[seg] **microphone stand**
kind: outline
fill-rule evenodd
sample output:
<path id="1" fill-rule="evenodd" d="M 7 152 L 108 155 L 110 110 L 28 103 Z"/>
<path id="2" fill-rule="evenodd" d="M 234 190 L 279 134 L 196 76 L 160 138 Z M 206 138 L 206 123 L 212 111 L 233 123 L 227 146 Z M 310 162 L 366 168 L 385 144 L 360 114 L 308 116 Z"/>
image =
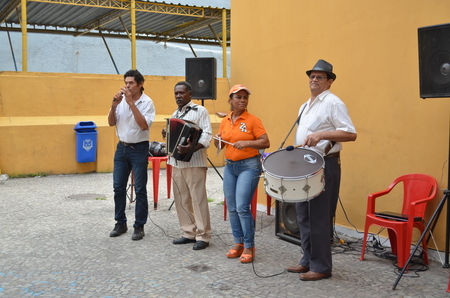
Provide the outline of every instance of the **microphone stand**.
<path id="1" fill-rule="evenodd" d="M 442 268 L 449 268 L 449 261 L 450 227 L 450 163 L 450 124 L 449 126 L 449 159 L 447 160 L 448 170 L 448 179 L 447 190 L 444 190 L 444 195 L 439 204 L 425 228 L 424 231 L 417 242 L 414 248 L 401 272 L 397 278 L 392 288 L 394 291 L 398 283 L 406 270 L 409 263 L 417 250 L 423 239 L 428 230 L 429 230 L 431 235 L 433 231 L 438 219 L 442 209 L 445 203 L 447 203 L 447 209 L 446 228 L 445 255 L 445 261 Z M 432 223 L 433 225 L 430 230 L 429 229 L 431 225 Z"/>
<path id="2" fill-rule="evenodd" d="M 447 211 L 446 234 L 445 258 L 445 262 L 442 268 L 449 268 L 449 248 L 450 216 L 449 211 L 450 213 L 450 206 L 449 202 L 450 194 L 450 190 L 444 190 L 444 195 L 438 206 L 434 212 L 430 220 L 426 226 L 423 232 L 414 248 L 409 257 L 405 265 L 402 269 L 394 284 L 392 289 L 395 290 L 396 287 L 401 278 L 408 267 L 408 265 L 417 250 L 423 239 L 425 235 L 429 229 L 432 223 L 436 223 L 442 209 L 443 205 L 447 202 Z M 432 231 L 430 229 L 430 234 Z"/>
<path id="3" fill-rule="evenodd" d="M 222 180 L 223 182 L 223 178 L 222 176 L 215 166 L 209 158 L 208 156 L 207 159 L 216 172 Z M 204 108 L 204 99 L 200 100 L 202 101 L 202 105 Z"/>
<path id="4" fill-rule="evenodd" d="M 223 182 L 223 177 L 212 162 L 209 158 L 208 156 L 207 159 L 216 172 L 222 180 Z M 175 201 L 172 201 L 171 205 L 170 205 L 168 210 L 172 210 L 171 209 Z"/>

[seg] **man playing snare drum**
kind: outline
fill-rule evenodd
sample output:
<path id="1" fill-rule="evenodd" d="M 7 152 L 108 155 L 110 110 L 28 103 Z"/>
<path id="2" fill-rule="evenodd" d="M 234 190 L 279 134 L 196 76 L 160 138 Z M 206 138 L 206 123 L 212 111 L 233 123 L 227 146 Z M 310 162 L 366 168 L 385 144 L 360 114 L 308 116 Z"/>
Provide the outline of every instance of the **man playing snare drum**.
<path id="1" fill-rule="evenodd" d="M 330 240 L 332 233 L 333 220 L 339 195 L 340 178 L 341 174 L 339 153 L 342 148 L 341 142 L 355 141 L 357 136 L 355 128 L 350 118 L 345 104 L 335 95 L 331 93 L 329 89 L 336 78 L 331 64 L 323 60 L 319 60 L 312 69 L 305 72 L 308 76 L 311 95 L 308 101 L 299 108 L 299 121 L 295 137 L 295 145 L 301 145 L 306 148 L 313 149 L 324 156 L 325 164 L 325 190 L 313 200 L 296 203 L 297 219 L 300 231 L 301 245 L 304 253 L 298 265 L 286 267 L 289 272 L 300 273 L 300 279 L 306 281 L 313 281 L 332 277 L 332 262 Z"/>

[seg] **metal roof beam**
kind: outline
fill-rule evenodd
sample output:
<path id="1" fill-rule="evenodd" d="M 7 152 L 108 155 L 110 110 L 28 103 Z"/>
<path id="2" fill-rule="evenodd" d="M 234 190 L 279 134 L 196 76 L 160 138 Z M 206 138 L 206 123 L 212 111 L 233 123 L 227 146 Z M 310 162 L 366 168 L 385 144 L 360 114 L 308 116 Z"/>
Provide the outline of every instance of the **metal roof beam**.
<path id="1" fill-rule="evenodd" d="M 74 35 L 76 37 L 83 35 L 102 26 L 103 25 L 108 23 L 114 20 L 119 18 L 124 15 L 129 13 L 129 11 L 115 10 L 113 11 L 108 13 L 86 24 L 80 26 L 80 28 L 86 29 L 86 30 Z"/>
<path id="2" fill-rule="evenodd" d="M 56 4 L 63 4 L 70 5 L 85 6 L 101 8 L 120 9 L 130 9 L 130 1 L 128 0 L 124 1 L 118 0 L 26 0 L 29 2 L 36 2 Z"/>
<path id="3" fill-rule="evenodd" d="M 122 16 L 130 14 L 132 3 L 135 11 L 140 11 L 144 18 L 153 17 L 155 12 L 164 16 L 158 21 L 164 23 L 167 27 L 164 32 L 151 30 L 152 26 L 145 28 L 140 27 L 141 31 L 135 32 L 136 37 L 151 38 L 160 42 L 179 42 L 188 39 L 190 43 L 195 44 L 201 43 L 214 44 L 219 40 L 220 33 L 200 33 L 195 36 L 190 36 L 200 31 L 200 29 L 222 21 L 222 30 L 228 21 L 231 13 L 231 9 L 204 7 L 159 3 L 142 0 L 9 0 L 7 6 L 0 11 L 0 15 L 4 20 L 0 24 L 0 31 L 14 30 L 14 28 L 24 25 L 13 18 L 14 9 L 18 11 L 23 3 L 32 3 L 43 13 L 48 7 L 52 9 L 64 8 L 68 11 L 78 11 L 78 8 L 91 8 L 87 11 L 95 10 L 96 13 L 101 12 L 100 16 L 96 15 L 95 19 L 88 13 L 68 22 L 62 21 L 57 24 L 49 20 L 51 24 L 46 24 L 48 16 L 42 14 L 31 24 L 24 24 L 30 32 L 39 32 L 46 29 L 50 33 L 57 31 L 74 36 L 90 35 L 101 29 L 103 34 L 114 36 L 124 35 L 131 39 L 135 36 L 129 32 L 122 20 Z M 121 21 L 123 28 L 117 27 L 117 18 Z M 222 45 L 228 45 L 226 38 Z M 184 17 L 191 19 L 187 22 Z M 167 22 L 168 18 L 172 21 Z"/>
<path id="4" fill-rule="evenodd" d="M 214 30 L 211 25 L 208 25 L 208 26 L 218 41 L 220 46 L 222 46 L 222 41 L 219 37 Z"/>
<path id="5" fill-rule="evenodd" d="M 32 26 L 27 29 L 28 33 L 58 34 L 65 35 L 69 34 L 72 35 L 76 31 L 72 31 L 67 27 L 63 32 L 61 29 L 54 26 L 41 26 L 45 28 L 37 28 L 37 26 Z M 188 42 L 183 38 L 172 39 L 166 42 L 182 43 L 185 44 L 190 43 L 207 45 L 211 45 L 211 41 L 218 42 L 215 40 L 206 39 L 190 38 Z M 108 37 L 113 38 L 124 38 L 129 39 L 129 36 L 121 32 L 117 32 L 109 30 L 102 29 L 102 33 L 108 32 Z M 142 34 L 137 34 L 136 37 L 139 40 L 148 40 L 152 41 L 161 42 L 161 39 L 150 35 Z M 20 32 L 21 31 L 20 27 L 6 27 L 0 26 L 0 31 Z M 100 36 L 100 34 L 96 32 L 90 32 L 85 35 L 90 36 Z"/>
<path id="6" fill-rule="evenodd" d="M 173 5 L 160 3 L 141 1 L 136 1 L 136 10 L 139 11 L 157 13 L 186 16 L 208 18 L 215 18 L 222 19 L 222 9 L 208 8 Z M 100 8 L 119 9 L 130 10 L 131 8 L 130 0 L 26 0 L 32 2 L 73 5 L 95 7 Z"/>
<path id="7" fill-rule="evenodd" d="M 221 20 L 206 18 L 202 18 L 186 24 L 175 29 L 169 30 L 160 34 L 159 33 L 159 37 L 163 39 L 160 41 L 167 41 L 174 38 L 181 36 L 185 34 L 210 25 L 214 23 L 218 22 Z M 167 37 L 163 38 L 165 37 L 163 36 L 169 36 Z"/>
<path id="8" fill-rule="evenodd" d="M 0 12 L 0 24 L 4 22 L 21 4 L 21 0 L 13 0 L 1 11 Z"/>

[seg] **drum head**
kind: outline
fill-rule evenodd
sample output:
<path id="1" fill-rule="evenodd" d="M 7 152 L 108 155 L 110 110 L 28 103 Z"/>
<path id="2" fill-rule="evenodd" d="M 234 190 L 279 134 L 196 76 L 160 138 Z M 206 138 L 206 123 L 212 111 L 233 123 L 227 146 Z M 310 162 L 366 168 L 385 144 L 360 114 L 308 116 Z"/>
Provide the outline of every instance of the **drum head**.
<path id="1" fill-rule="evenodd" d="M 288 151 L 284 149 L 279 150 L 270 154 L 264 159 L 263 164 L 264 170 L 271 174 L 286 178 L 294 178 L 306 176 L 313 174 L 319 170 L 324 166 L 324 161 L 322 155 L 310 149 L 302 148 L 294 148 L 294 150 Z"/>

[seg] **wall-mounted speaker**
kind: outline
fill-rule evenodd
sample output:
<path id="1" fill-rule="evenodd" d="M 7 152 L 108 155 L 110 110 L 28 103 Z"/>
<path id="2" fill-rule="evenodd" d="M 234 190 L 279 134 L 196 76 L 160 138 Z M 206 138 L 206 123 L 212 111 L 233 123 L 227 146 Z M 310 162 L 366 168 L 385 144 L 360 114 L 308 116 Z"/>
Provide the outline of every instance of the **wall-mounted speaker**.
<path id="1" fill-rule="evenodd" d="M 187 83 L 188 81 L 192 86 L 193 90 L 193 94 L 192 99 L 216 99 L 216 58 L 186 58 L 185 75 Z"/>
<path id="2" fill-rule="evenodd" d="M 444 24 L 442 25 L 438 25 L 418 28 L 419 63 L 420 89 L 420 98 L 450 97 L 450 24 Z"/>
<path id="3" fill-rule="evenodd" d="M 276 223 L 275 228 L 275 235 L 281 239 L 285 240 L 298 245 L 301 245 L 300 231 L 298 226 L 297 219 L 297 215 L 296 210 L 295 203 L 289 203 L 276 200 L 276 210 L 275 219 Z"/>

